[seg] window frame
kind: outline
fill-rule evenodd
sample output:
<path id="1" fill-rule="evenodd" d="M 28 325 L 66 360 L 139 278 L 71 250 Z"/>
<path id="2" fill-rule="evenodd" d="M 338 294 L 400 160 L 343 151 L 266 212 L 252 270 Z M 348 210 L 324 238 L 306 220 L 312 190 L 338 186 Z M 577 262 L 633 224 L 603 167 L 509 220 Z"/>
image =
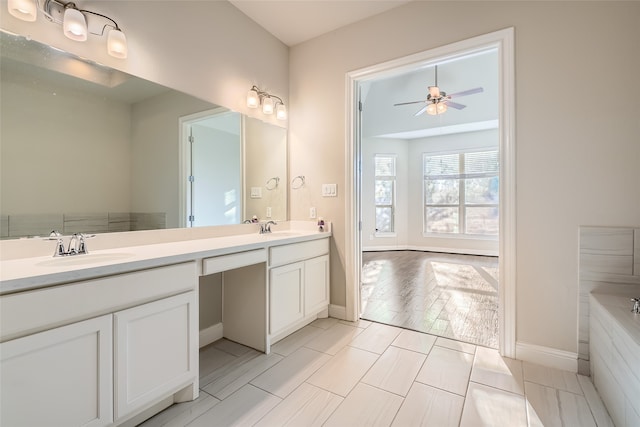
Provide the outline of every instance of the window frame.
<path id="1" fill-rule="evenodd" d="M 398 155 L 394 153 L 375 153 L 373 156 L 373 166 L 374 170 L 373 177 L 374 199 L 374 225 L 376 226 L 374 234 L 375 237 L 397 237 L 396 226 L 397 190 L 397 163 Z M 380 205 L 376 203 L 375 190 L 376 192 L 376 182 L 380 180 L 392 180 L 392 188 L 391 205 Z M 387 207 L 391 208 L 391 231 L 378 231 L 377 226 L 378 222 L 377 211 L 378 207 Z M 376 175 L 376 163 L 377 158 L 393 158 L 393 165 L 394 175 Z"/>
<path id="2" fill-rule="evenodd" d="M 481 204 L 466 204 L 466 185 L 465 180 L 470 177 L 459 177 L 465 175 L 465 154 L 484 152 L 496 152 L 499 161 L 500 158 L 499 147 L 475 147 L 468 149 L 463 149 L 428 152 L 423 152 L 421 168 L 422 174 L 422 233 L 423 237 L 432 237 L 456 239 L 483 240 L 498 240 L 500 230 L 495 234 L 476 234 L 466 233 L 466 209 L 469 207 L 486 207 L 498 209 L 499 213 L 500 199 L 497 203 L 489 204 L 485 203 Z M 425 173 L 425 162 L 427 157 L 442 156 L 444 155 L 458 155 L 459 169 L 458 178 L 450 178 L 458 181 L 458 204 L 447 204 L 427 205 L 427 177 Z M 458 232 L 431 232 L 427 231 L 427 209 L 429 206 L 433 207 L 454 208 L 458 208 Z M 499 164 L 496 172 L 490 176 L 499 179 Z"/>

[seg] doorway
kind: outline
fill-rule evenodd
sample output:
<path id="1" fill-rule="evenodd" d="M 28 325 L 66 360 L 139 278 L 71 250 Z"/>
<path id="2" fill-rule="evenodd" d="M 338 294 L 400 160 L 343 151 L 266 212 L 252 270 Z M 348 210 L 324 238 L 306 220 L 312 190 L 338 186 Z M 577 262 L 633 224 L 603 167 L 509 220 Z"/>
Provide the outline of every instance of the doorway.
<path id="1" fill-rule="evenodd" d="M 180 118 L 180 126 L 182 134 L 180 170 L 181 182 L 180 188 L 181 212 L 180 222 L 182 227 L 193 227 L 232 224 L 241 223 L 243 194 L 242 172 L 238 165 L 242 164 L 241 116 L 225 109 L 215 109 Z"/>
<path id="2" fill-rule="evenodd" d="M 515 170 L 514 111 L 513 28 L 499 31 L 353 72 L 347 74 L 348 94 L 347 98 L 349 154 L 347 168 L 349 172 L 347 179 L 347 247 L 346 266 L 349 273 L 346 296 L 346 317 L 351 320 L 359 318 L 362 311 L 360 303 L 360 291 L 363 241 L 362 192 L 362 139 L 361 104 L 363 93 L 367 91 L 367 83 L 373 80 L 391 76 L 421 67 L 427 67 L 483 52 L 489 49 L 496 49 L 498 57 L 498 121 L 500 194 L 498 251 L 500 255 L 499 262 L 499 348 L 502 355 L 515 358 Z"/>

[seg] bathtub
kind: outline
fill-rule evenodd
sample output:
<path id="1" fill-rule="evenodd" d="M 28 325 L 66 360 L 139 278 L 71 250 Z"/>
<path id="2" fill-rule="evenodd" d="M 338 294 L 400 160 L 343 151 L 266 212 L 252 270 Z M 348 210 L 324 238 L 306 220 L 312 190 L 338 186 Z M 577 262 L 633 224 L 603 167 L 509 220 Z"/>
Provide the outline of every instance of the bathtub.
<path id="1" fill-rule="evenodd" d="M 592 380 L 602 399 L 612 419 L 617 427 L 640 427 L 640 314 L 635 314 L 631 312 L 632 304 L 629 296 L 607 294 L 601 293 L 591 293 L 590 298 L 590 330 L 589 334 L 590 346 L 590 364 Z M 638 292 L 631 296 L 640 297 L 640 286 Z"/>

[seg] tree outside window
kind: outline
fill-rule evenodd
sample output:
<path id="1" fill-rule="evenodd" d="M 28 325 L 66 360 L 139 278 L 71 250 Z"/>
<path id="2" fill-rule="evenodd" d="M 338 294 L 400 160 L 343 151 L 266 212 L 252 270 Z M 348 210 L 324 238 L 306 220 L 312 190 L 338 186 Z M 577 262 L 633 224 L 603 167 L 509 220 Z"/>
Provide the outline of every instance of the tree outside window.
<path id="1" fill-rule="evenodd" d="M 474 235 L 497 236 L 499 229 L 498 215 L 499 211 L 499 177 L 498 150 L 470 152 L 437 155 L 423 154 L 424 188 L 424 232 L 429 233 L 460 234 Z"/>

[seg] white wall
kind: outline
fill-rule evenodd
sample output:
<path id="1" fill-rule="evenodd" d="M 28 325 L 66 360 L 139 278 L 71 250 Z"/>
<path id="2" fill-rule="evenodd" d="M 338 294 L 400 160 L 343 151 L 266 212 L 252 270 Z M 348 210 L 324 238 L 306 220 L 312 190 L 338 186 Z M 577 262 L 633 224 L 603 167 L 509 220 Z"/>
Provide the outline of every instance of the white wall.
<path id="1" fill-rule="evenodd" d="M 41 80 L 33 79 L 28 75 L 16 74 L 5 70 L 2 74 L 2 93 L 1 100 L 2 122 L 0 138 L 2 144 L 0 189 L 2 214 L 36 214 L 106 212 L 130 212 L 130 152 L 131 108 L 127 103 L 108 100 L 68 86 L 57 84 L 55 92 Z"/>
<path id="2" fill-rule="evenodd" d="M 637 226 L 640 221 L 640 145 L 637 138 L 640 133 L 640 87 L 637 76 L 640 65 L 640 26 L 640 2 L 474 2 L 413 2 L 293 47 L 290 52 L 290 140 L 291 176 L 306 175 L 309 188 L 307 199 L 313 199 L 326 218 L 334 222 L 334 242 L 331 278 L 331 304 L 345 305 L 345 215 L 347 204 L 342 190 L 335 199 L 317 197 L 322 182 L 345 183 L 345 74 L 350 71 L 508 27 L 515 27 L 517 191 L 517 284 L 517 341 L 577 353 L 578 256 L 578 227 L 583 224 Z M 307 219 L 308 209 L 302 199 L 292 197 L 291 212 L 293 219 Z M 612 108 L 595 108 L 601 92 L 615 94 Z"/>
<path id="3" fill-rule="evenodd" d="M 245 216 L 242 220 L 251 219 L 254 214 L 261 220 L 269 219 L 281 221 L 287 219 L 287 196 L 288 185 L 286 173 L 287 169 L 286 129 L 268 124 L 256 119 L 245 119 L 243 123 L 245 183 Z M 251 187 L 260 187 L 262 192 L 260 198 L 250 198 Z M 267 219 L 267 208 L 271 208 L 271 216 Z M 270 181 L 273 178 L 279 178 L 278 182 Z M 268 186 L 272 190 L 267 190 L 267 181 L 269 181 Z"/>

